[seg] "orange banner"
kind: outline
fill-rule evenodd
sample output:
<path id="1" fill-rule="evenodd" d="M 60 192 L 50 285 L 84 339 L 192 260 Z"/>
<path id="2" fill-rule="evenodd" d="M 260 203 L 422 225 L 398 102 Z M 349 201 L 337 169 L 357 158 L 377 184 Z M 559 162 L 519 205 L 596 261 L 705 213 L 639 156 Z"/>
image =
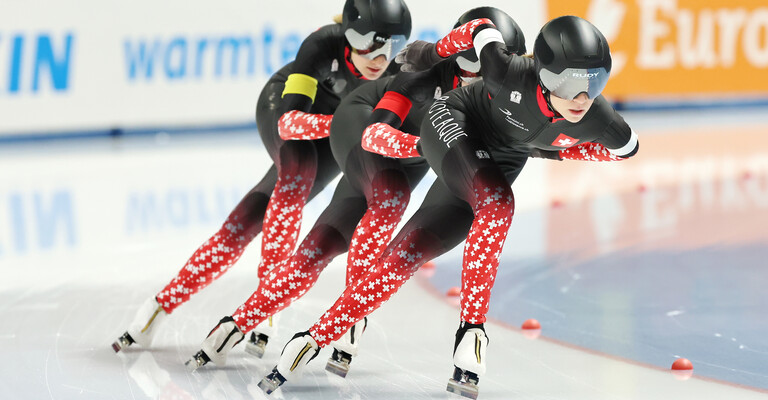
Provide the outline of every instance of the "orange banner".
<path id="1" fill-rule="evenodd" d="M 734 97 L 768 97 L 768 1 L 760 0 L 548 0 L 548 14 L 550 19 L 562 15 L 576 15 L 589 20 L 599 28 L 609 41 L 613 60 L 613 72 L 604 94 L 617 100 L 627 100 L 647 98 L 704 98 L 716 99 L 721 96 Z"/>

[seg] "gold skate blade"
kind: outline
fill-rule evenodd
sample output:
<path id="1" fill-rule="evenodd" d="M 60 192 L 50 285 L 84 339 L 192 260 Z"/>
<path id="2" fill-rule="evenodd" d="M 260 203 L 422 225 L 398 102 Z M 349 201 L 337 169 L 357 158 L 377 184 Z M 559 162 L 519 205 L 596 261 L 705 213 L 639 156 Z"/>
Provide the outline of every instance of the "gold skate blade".
<path id="1" fill-rule="evenodd" d="M 473 399 L 477 399 L 479 392 L 477 385 L 468 382 L 466 383 L 459 382 L 451 378 L 448 382 L 446 389 L 449 392 L 457 394 L 461 396 Z"/>

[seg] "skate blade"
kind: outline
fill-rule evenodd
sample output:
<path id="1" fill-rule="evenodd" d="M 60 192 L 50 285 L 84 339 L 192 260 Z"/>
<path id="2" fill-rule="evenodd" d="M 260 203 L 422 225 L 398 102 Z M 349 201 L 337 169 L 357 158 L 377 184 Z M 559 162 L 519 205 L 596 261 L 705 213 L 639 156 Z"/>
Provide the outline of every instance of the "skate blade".
<path id="1" fill-rule="evenodd" d="M 470 383 L 465 383 L 459 382 L 451 378 L 448 382 L 446 389 L 449 392 L 457 394 L 461 396 L 473 399 L 477 399 L 479 392 L 477 385 Z"/>
<path id="2" fill-rule="evenodd" d="M 192 358 L 185 362 L 185 365 L 188 372 L 195 372 L 199 368 L 208 363 L 201 355 L 202 351 L 194 355 Z"/>
<path id="3" fill-rule="evenodd" d="M 263 356 L 265 352 L 265 346 L 259 346 L 259 345 L 248 342 L 249 343 L 246 343 L 245 351 L 249 354 L 250 354 L 258 358 L 263 358 Z"/>
<path id="4" fill-rule="evenodd" d="M 114 342 L 113 342 L 111 346 L 113 350 L 117 353 L 131 345 L 133 343 L 128 333 L 126 332 Z"/>
<path id="5" fill-rule="evenodd" d="M 266 394 L 270 394 L 279 388 L 282 383 L 274 378 L 271 379 L 268 375 L 259 382 L 258 387 L 263 390 Z"/>
<path id="6" fill-rule="evenodd" d="M 350 367 L 349 363 L 332 359 L 328 359 L 325 370 L 341 377 L 341 378 L 345 378 L 349 371 Z"/>

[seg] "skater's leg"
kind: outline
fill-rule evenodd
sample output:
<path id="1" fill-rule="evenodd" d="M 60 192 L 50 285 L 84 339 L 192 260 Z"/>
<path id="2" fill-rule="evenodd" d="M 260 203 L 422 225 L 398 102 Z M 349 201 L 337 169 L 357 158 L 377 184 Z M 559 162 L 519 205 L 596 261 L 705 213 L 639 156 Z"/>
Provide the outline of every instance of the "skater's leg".
<path id="1" fill-rule="evenodd" d="M 220 366 L 226 362 L 226 356 L 230 349 L 248 333 L 269 317 L 282 310 L 304 294 L 313 286 L 322 270 L 333 258 L 346 251 L 356 223 L 365 211 L 366 206 L 363 194 L 354 190 L 343 177 L 334 193 L 333 199 L 303 241 L 294 255 L 281 262 L 260 281 L 259 287 L 246 302 L 239 307 L 232 316 L 223 318 L 203 342 L 201 351 L 193 358 L 192 367 L 196 368 L 210 361 Z M 254 355 L 261 356 L 269 336 L 260 332 L 250 339 L 246 350 Z"/>
<path id="2" fill-rule="evenodd" d="M 268 205 L 264 220 L 264 228 L 262 237 L 261 262 L 259 269 L 259 276 L 262 280 L 270 270 L 278 263 L 288 257 L 294 250 L 300 230 L 303 210 L 313 185 L 317 169 L 317 154 L 313 143 L 306 141 L 287 141 L 281 148 L 276 162 L 278 169 L 278 180 Z"/>
<path id="3" fill-rule="evenodd" d="M 351 286 L 347 287 L 335 304 L 308 330 L 321 348 L 336 340 L 354 324 L 362 319 L 391 297 L 410 277 L 425 262 L 440 255 L 454 247 L 464 239 L 472 221 L 472 211 L 466 203 L 452 195 L 440 181 L 435 181 L 421 207 L 406 224 L 385 250 L 373 268 L 368 271 L 364 277 Z"/>
<path id="4" fill-rule="evenodd" d="M 402 170 L 388 169 L 378 172 L 366 189 L 368 209 L 356 228 L 349 249 L 347 260 L 347 271 L 346 286 L 352 286 L 375 264 L 384 249 L 389 242 L 407 207 L 410 197 L 410 188 L 406 177 Z"/>
<path id="5" fill-rule="evenodd" d="M 268 202 L 277 179 L 277 168 L 273 165 L 268 172 L 256 186 L 249 191 L 233 210 L 219 230 L 196 250 L 176 276 L 155 296 L 163 308 L 169 314 L 195 294 L 208 285 L 228 270 L 241 256 L 247 246 L 262 230 L 262 223 Z"/>
<path id="6" fill-rule="evenodd" d="M 295 253 L 289 258 L 283 261 L 267 275 L 253 294 L 233 315 L 240 328 L 246 333 L 263 320 L 288 306 L 291 302 L 305 294 L 315 283 L 320 273 L 331 260 L 347 250 L 355 227 L 367 208 L 363 194 L 355 190 L 344 177 L 340 180 L 331 202 L 320 216 Z"/>

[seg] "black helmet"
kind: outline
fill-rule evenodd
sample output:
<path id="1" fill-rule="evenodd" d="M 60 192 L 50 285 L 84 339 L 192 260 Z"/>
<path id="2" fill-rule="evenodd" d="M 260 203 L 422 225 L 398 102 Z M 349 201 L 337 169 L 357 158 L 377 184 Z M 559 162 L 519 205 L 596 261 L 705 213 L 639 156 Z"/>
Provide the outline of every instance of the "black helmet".
<path id="1" fill-rule="evenodd" d="M 372 60 L 382 54 L 389 60 L 404 47 L 411 32 L 411 15 L 403 0 L 346 0 L 342 16 L 342 29 L 348 42 L 357 53 Z"/>
<path id="2" fill-rule="evenodd" d="M 608 42 L 600 31 L 588 21 L 575 16 L 564 16 L 553 19 L 543 26 L 534 44 L 534 56 L 537 74 L 543 87 L 556 96 L 565 99 L 573 99 L 581 93 L 586 93 L 590 99 L 597 97 L 606 86 L 610 73 L 612 63 Z"/>
<path id="3" fill-rule="evenodd" d="M 459 17 L 454 27 L 455 28 L 473 20 L 483 18 L 487 18 L 491 20 L 501 34 L 503 39 L 507 46 L 508 51 L 515 54 L 522 55 L 526 52 L 525 40 L 523 32 L 514 20 L 507 14 L 498 8 L 492 7 L 479 7 L 470 10 Z M 462 52 L 458 53 L 456 60 L 459 67 L 464 72 L 469 72 L 468 76 L 472 76 L 480 71 L 480 64 L 475 49 L 470 49 Z"/>

